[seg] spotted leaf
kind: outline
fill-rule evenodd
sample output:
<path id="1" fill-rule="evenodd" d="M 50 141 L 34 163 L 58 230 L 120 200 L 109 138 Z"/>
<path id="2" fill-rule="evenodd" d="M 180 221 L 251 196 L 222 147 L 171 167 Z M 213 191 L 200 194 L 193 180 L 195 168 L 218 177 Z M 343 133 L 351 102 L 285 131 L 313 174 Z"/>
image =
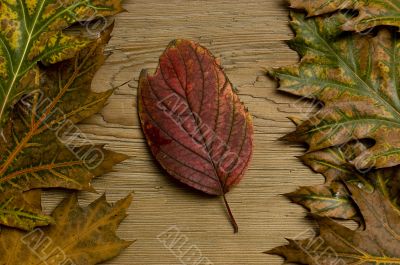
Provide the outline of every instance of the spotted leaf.
<path id="1" fill-rule="evenodd" d="M 373 27 L 383 25 L 400 27 L 400 0 L 290 0 L 291 7 L 298 9 L 306 9 L 310 16 L 314 16 L 334 12 L 340 10 L 351 10 L 358 11 L 358 15 L 353 17 L 343 24 L 342 28 L 345 30 L 351 30 L 360 32 Z"/>
<path id="2" fill-rule="evenodd" d="M 342 181 L 344 180 L 365 190 L 371 192 L 377 189 L 392 202 L 395 207 L 399 207 L 400 189 L 400 171 L 398 165 L 397 167 L 374 170 L 359 170 L 348 162 L 368 147 L 362 143 L 352 143 L 341 147 L 334 147 L 306 154 L 300 158 L 302 161 L 316 172 L 323 174 L 326 178 L 326 183 L 319 186 L 303 187 L 296 191 L 287 195 L 293 201 L 306 207 L 313 213 L 323 216 L 342 219 L 359 219 L 360 217 L 350 198 L 349 194 Z"/>
<path id="3" fill-rule="evenodd" d="M 314 216 L 318 224 L 320 230 L 318 234 L 313 238 L 302 240 L 290 240 L 288 245 L 276 248 L 266 253 L 280 255 L 284 257 L 288 263 L 308 264 L 312 265 L 323 264 L 358 264 L 362 265 L 377 264 L 398 264 L 400 259 L 400 212 L 392 204 L 379 190 L 369 193 L 350 184 L 346 187 L 351 191 L 351 197 L 357 205 L 361 212 L 364 222 L 364 226 L 360 226 L 357 230 L 352 230 L 326 217 L 322 217 Z"/>
<path id="4" fill-rule="evenodd" d="M 122 8 L 119 0 L 38 0 L 0 0 L 0 128 L 4 127 L 12 106 L 25 92 L 38 88 L 38 80 L 41 73 L 37 63 L 52 64 L 74 57 L 77 52 L 89 44 L 90 40 L 82 37 L 65 34 L 64 29 L 77 22 L 83 25 L 95 19 L 102 18 L 121 12 Z"/>
<path id="5" fill-rule="evenodd" d="M 291 24 L 296 33 L 296 37 L 290 42 L 291 47 L 300 53 L 302 58 L 300 64 L 270 71 L 272 75 L 280 80 L 281 90 L 307 98 L 312 98 L 323 102 L 325 106 L 312 117 L 298 126 L 296 131 L 286 136 L 286 140 L 309 143 L 309 151 L 316 151 L 333 146 L 342 145 L 354 140 L 369 139 L 375 140 L 375 144 L 361 153 L 350 162 L 361 169 L 390 167 L 400 164 L 400 99 L 399 95 L 400 83 L 397 77 L 400 68 L 398 58 L 400 51 L 396 33 L 385 29 L 378 32 L 377 36 L 371 35 L 340 35 L 335 26 L 343 19 L 343 15 L 326 18 L 305 19 L 303 14 L 292 14 L 292 20 Z"/>
<path id="6" fill-rule="evenodd" d="M 46 188 L 64 188 L 78 190 L 93 190 L 90 184 L 93 178 L 110 171 L 115 164 L 125 160 L 126 156 L 105 149 L 103 145 L 87 144 L 80 146 L 73 145 L 75 140 L 82 135 L 75 124 L 91 116 L 101 110 L 113 91 L 112 89 L 104 92 L 92 92 L 91 87 L 92 78 L 105 61 L 104 48 L 110 37 L 112 25 L 101 36 L 88 47 L 80 51 L 75 57 L 45 68 L 40 79 L 40 89 L 24 96 L 16 105 L 9 121 L 3 131 L 3 136 L 0 140 L 0 191 L 14 196 L 33 189 Z M 18 219 L 14 214 L 0 220 L 0 223 L 28 230 L 32 227 L 32 223 L 28 223 L 23 219 Z M 13 200 L 8 204 L 8 208 L 18 207 L 17 200 Z"/>

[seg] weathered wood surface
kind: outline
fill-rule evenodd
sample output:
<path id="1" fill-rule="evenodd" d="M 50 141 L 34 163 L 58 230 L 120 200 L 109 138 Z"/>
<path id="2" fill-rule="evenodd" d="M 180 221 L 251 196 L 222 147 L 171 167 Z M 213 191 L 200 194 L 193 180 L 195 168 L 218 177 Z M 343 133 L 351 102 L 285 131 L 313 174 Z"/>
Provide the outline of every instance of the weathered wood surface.
<path id="1" fill-rule="evenodd" d="M 285 117 L 298 115 L 300 108 L 294 106 L 295 99 L 276 92 L 276 83 L 265 77 L 265 68 L 291 64 L 296 62 L 298 56 L 283 43 L 293 36 L 288 26 L 288 11 L 285 0 L 126 0 L 125 5 L 127 12 L 116 17 L 116 27 L 109 48 L 114 52 L 97 76 L 94 85 L 98 89 L 104 89 L 119 85 L 130 80 L 128 84 L 118 89 L 102 113 L 87 121 L 80 128 L 95 143 L 107 143 L 108 148 L 129 155 L 130 159 L 115 168 L 115 172 L 104 176 L 94 181 L 95 188 L 100 192 L 106 192 L 110 201 L 114 201 L 134 190 L 134 201 L 127 218 L 122 224 L 119 233 L 123 238 L 137 241 L 120 256 L 106 264 L 174 265 L 183 263 L 157 240 L 157 236 L 174 225 L 189 239 L 185 247 L 196 246 L 214 264 L 229 265 L 282 264 L 281 258 L 267 255 L 262 252 L 285 242 L 284 237 L 295 237 L 313 227 L 305 218 L 304 209 L 291 203 L 281 195 L 292 191 L 300 185 L 309 185 L 322 182 L 322 177 L 313 173 L 300 163 L 294 156 L 302 154 L 303 148 L 278 141 L 279 137 L 292 130 L 293 126 Z M 255 132 L 255 149 L 253 161 L 242 183 L 229 194 L 228 199 L 241 229 L 238 235 L 233 234 L 221 199 L 207 197 L 187 189 L 166 177 L 150 156 L 141 132 L 136 109 L 137 81 L 142 68 L 156 68 L 159 56 L 171 40 L 177 38 L 188 38 L 199 42 L 208 47 L 221 61 L 229 77 L 239 91 L 240 97 L 254 116 Z M 81 194 L 83 204 L 95 199 L 98 194 Z M 53 195 L 51 199 L 46 198 L 46 204 L 56 204 Z"/>

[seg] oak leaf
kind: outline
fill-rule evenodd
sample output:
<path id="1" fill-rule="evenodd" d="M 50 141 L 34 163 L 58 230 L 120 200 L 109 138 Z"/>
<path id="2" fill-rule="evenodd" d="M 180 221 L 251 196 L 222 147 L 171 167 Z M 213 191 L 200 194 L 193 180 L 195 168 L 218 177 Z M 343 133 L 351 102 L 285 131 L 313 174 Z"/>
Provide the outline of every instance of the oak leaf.
<path id="1" fill-rule="evenodd" d="M 92 42 L 84 37 L 66 34 L 63 30 L 78 21 L 81 25 L 93 20 L 116 14 L 123 11 L 120 0 L 73 0 L 62 1 L 28 0 L 14 1 L 0 0 L 0 7 L 0 129 L 5 125 L 12 106 L 24 93 L 38 88 L 34 81 L 41 74 L 37 63 L 52 64 L 71 58 L 80 50 Z"/>
<path id="2" fill-rule="evenodd" d="M 266 253 L 284 256 L 287 263 L 294 263 L 315 265 L 320 264 L 366 264 L 398 264 L 400 260 L 400 213 L 398 209 L 392 205 L 389 199 L 378 190 L 370 193 L 351 184 L 346 186 L 350 190 L 352 199 L 354 200 L 361 212 L 365 225 L 354 231 L 326 217 L 314 216 L 318 224 L 320 230 L 318 235 L 314 238 L 302 240 L 289 240 L 289 245 L 276 248 Z"/>
<path id="3" fill-rule="evenodd" d="M 108 43 L 113 26 L 110 26 L 88 47 L 81 50 L 72 58 L 41 69 L 40 89 L 26 95 L 16 104 L 10 120 L 3 129 L 3 133 L 0 139 L 0 198 L 0 224 L 29 230 L 36 226 L 49 224 L 50 219 L 42 215 L 39 211 L 22 202 L 21 194 L 32 189 L 47 188 L 64 188 L 78 190 L 94 190 L 89 184 L 93 178 L 110 171 L 115 164 L 125 160 L 126 156 L 106 150 L 102 145 L 96 145 L 91 143 L 81 146 L 72 146 L 74 140 L 81 135 L 75 124 L 91 116 L 101 110 L 107 100 L 111 96 L 113 89 L 103 92 L 95 92 L 91 90 L 91 83 L 94 75 L 105 61 L 104 47 Z"/>
<path id="4" fill-rule="evenodd" d="M 399 43 L 397 39 L 397 33 L 386 30 L 380 30 L 376 36 L 370 35 L 340 35 L 341 31 L 337 29 L 336 25 L 341 23 L 346 15 L 339 15 L 328 18 L 317 18 L 307 19 L 301 14 L 293 13 L 291 24 L 297 36 L 290 42 L 290 46 L 301 55 L 301 62 L 297 65 L 271 71 L 272 75 L 280 80 L 281 90 L 289 93 L 323 102 L 324 106 L 312 117 L 298 126 L 296 131 L 286 136 L 285 139 L 298 142 L 306 142 L 310 146 L 309 151 L 315 151 L 334 146 L 346 144 L 353 140 L 368 139 L 373 139 L 376 143 L 351 161 L 353 165 L 360 169 L 392 167 L 400 164 L 400 98 L 398 92 L 400 88 L 400 82 L 397 76 L 399 69 L 398 58 L 400 54 Z"/>
<path id="5" fill-rule="evenodd" d="M 400 5 L 398 0 L 382 0 L 384 1 L 376 0 L 290 0 L 290 4 L 292 8 L 308 10 L 307 11 L 310 17 L 333 12 L 340 10 L 351 10 L 358 11 L 358 15 L 349 19 L 342 27 L 344 30 L 348 30 L 360 32 L 373 27 L 382 25 L 391 26 L 400 26 Z"/>
<path id="6" fill-rule="evenodd" d="M 196 189 L 211 195 L 223 196 L 227 208 L 236 233 L 238 229 L 225 197 L 227 192 L 242 179 L 251 159 L 253 143 L 253 126 L 251 117 L 244 106 L 240 101 L 223 70 L 212 54 L 205 48 L 193 42 L 184 40 L 177 40 L 172 42 L 160 58 L 160 62 L 155 74 L 150 76 L 145 70 L 141 73 L 139 85 L 139 110 L 142 127 L 153 155 L 161 165 L 171 176 Z"/>
<path id="7" fill-rule="evenodd" d="M 53 212 L 54 224 L 43 228 L 38 228 L 29 232 L 24 232 L 14 229 L 5 228 L 0 231 L 0 264 L 7 265 L 23 264 L 26 265 L 55 265 L 62 264 L 93 265 L 110 259 L 116 256 L 124 249 L 132 243 L 119 238 L 115 233 L 120 223 L 126 216 L 126 210 L 129 206 L 131 202 L 131 195 L 113 205 L 107 202 L 104 195 L 83 209 L 78 204 L 76 194 L 72 194 L 61 202 Z M 40 198 L 37 198 L 38 194 L 30 197 L 40 203 Z"/>

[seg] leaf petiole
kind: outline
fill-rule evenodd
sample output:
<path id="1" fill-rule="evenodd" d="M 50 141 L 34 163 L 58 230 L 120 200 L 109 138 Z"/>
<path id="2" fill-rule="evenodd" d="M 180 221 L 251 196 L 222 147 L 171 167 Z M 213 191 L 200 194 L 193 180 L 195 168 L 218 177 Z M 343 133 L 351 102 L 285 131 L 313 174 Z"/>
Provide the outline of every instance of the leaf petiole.
<path id="1" fill-rule="evenodd" d="M 234 229 L 234 232 L 235 234 L 239 232 L 238 224 L 237 223 L 232 212 L 228 202 L 226 198 L 226 196 L 227 195 L 223 194 L 223 197 L 226 208 L 227 209 L 230 220 Z"/>

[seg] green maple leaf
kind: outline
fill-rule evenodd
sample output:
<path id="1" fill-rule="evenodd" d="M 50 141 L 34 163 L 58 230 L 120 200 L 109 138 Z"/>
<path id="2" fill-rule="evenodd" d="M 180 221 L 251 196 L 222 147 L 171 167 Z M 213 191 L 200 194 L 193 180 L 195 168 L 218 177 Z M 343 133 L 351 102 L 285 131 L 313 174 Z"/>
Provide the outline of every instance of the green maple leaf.
<path id="1" fill-rule="evenodd" d="M 90 183 L 93 178 L 110 171 L 115 164 L 125 160 L 126 156 L 106 150 L 102 145 L 87 145 L 75 147 L 70 147 L 68 134 L 77 132 L 75 124 L 93 115 L 103 108 L 108 98 L 112 95 L 113 89 L 98 93 L 91 90 L 91 83 L 94 75 L 105 61 L 104 47 L 108 43 L 113 26 L 109 26 L 102 34 L 100 38 L 93 42 L 90 46 L 78 52 L 76 56 L 68 60 L 41 69 L 40 89 L 25 96 L 17 103 L 9 121 L 4 128 L 2 138 L 0 138 L 0 192 L 0 223 L 5 225 L 29 230 L 38 225 L 44 225 L 49 222 L 37 208 L 24 206 L 21 202 L 20 195 L 33 189 L 50 188 L 64 188 L 78 190 L 93 190 Z"/>
<path id="2" fill-rule="evenodd" d="M 292 20 L 291 24 L 296 33 L 296 37 L 290 42 L 290 46 L 298 52 L 302 58 L 300 64 L 293 66 L 274 70 L 270 73 L 280 80 L 281 90 L 303 97 L 315 99 L 324 103 L 322 109 L 312 117 L 298 126 L 296 131 L 285 137 L 286 140 L 305 142 L 310 146 L 309 151 L 316 151 L 362 139 L 375 139 L 375 144 L 361 153 L 350 162 L 360 169 L 391 167 L 400 164 L 400 79 L 397 77 L 400 69 L 399 61 L 400 47 L 396 32 L 385 30 L 380 30 L 376 36 L 354 34 L 350 35 L 342 34 L 338 27 L 347 16 L 341 15 L 325 18 L 305 19 L 303 14 L 292 14 Z"/>
<path id="3" fill-rule="evenodd" d="M 37 63 L 52 64 L 71 58 L 80 50 L 89 44 L 90 40 L 82 37 L 65 34 L 62 30 L 77 22 L 81 23 L 103 17 L 113 15 L 122 11 L 120 0 L 80 0 L 76 1 L 68 0 L 0 0 L 0 129 L 6 123 L 11 107 L 25 92 L 35 90 L 37 86 L 34 81 L 40 74 Z"/>
<path id="4" fill-rule="evenodd" d="M 382 25 L 391 26 L 400 26 L 400 0 L 290 0 L 291 7 L 299 9 L 306 9 L 310 16 L 314 16 L 334 12 L 340 10 L 355 10 L 359 12 L 357 16 L 350 18 L 343 24 L 342 28 L 345 30 L 351 30 L 360 32 L 373 27 Z"/>

